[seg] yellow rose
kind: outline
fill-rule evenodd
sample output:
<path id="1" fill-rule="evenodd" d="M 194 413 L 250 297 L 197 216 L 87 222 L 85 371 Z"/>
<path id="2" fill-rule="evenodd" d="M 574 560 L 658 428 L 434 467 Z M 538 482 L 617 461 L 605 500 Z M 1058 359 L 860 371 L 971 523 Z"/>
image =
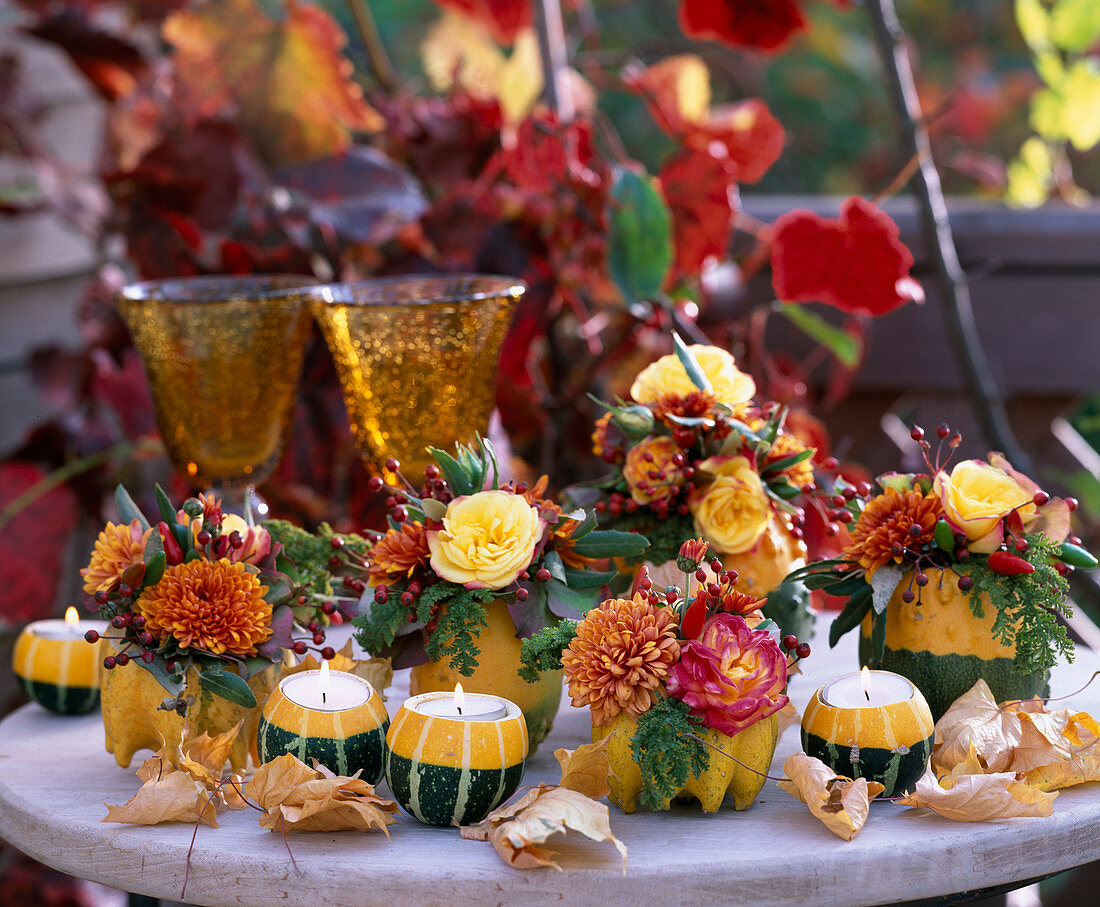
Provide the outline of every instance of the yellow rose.
<path id="1" fill-rule="evenodd" d="M 697 530 L 710 541 L 719 553 L 733 554 L 745 552 L 754 546 L 766 530 L 770 514 L 770 505 L 759 476 L 745 457 L 714 457 L 699 464 L 699 469 L 715 476 L 713 482 L 690 504 Z"/>
<path id="2" fill-rule="evenodd" d="M 726 351 L 714 346 L 693 345 L 689 347 L 711 385 L 711 391 L 718 402 L 725 404 L 732 409 L 751 400 L 756 391 L 755 384 L 751 376 L 742 372 L 736 367 L 734 357 Z M 692 382 L 676 354 L 669 354 L 650 364 L 634 380 L 630 393 L 634 400 L 645 405 L 654 404 L 667 395 L 685 396 L 698 389 Z"/>
<path id="3" fill-rule="evenodd" d="M 490 490 L 455 499 L 448 506 L 443 519 L 443 528 L 426 532 L 431 556 L 431 567 L 443 579 L 472 588 L 500 589 L 512 583 L 521 571 L 530 565 L 536 548 L 543 535 L 546 522 L 539 517 L 538 511 L 521 496 L 504 491 Z"/>
<path id="4" fill-rule="evenodd" d="M 1033 493 L 1006 471 L 979 460 L 968 460 L 957 463 L 949 476 L 939 471 L 934 478 L 933 489 L 940 499 L 946 517 L 958 530 L 965 533 L 972 549 L 986 553 L 999 547 L 1002 539 L 1001 520 L 1018 506 L 1025 524 L 1033 515 L 1037 508 L 1031 500 Z"/>

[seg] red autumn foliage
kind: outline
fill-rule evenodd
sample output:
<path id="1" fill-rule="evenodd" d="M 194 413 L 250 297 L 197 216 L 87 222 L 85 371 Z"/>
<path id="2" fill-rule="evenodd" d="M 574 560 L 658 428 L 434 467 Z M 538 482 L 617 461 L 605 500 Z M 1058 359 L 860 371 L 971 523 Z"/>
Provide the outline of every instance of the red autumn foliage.
<path id="1" fill-rule="evenodd" d="M 502 44 L 511 45 L 521 29 L 532 26 L 533 14 L 532 0 L 435 0 L 440 6 L 464 13 L 487 27 L 495 40 Z"/>
<path id="2" fill-rule="evenodd" d="M 696 146 L 716 140 L 725 146 L 730 159 L 736 167 L 735 176 L 739 183 L 754 183 L 759 181 L 781 155 L 785 138 L 783 126 L 772 114 L 765 103 L 756 97 L 713 108 L 707 122 L 686 140 Z"/>
<path id="3" fill-rule="evenodd" d="M 735 167 L 727 157 L 717 158 L 708 152 L 692 148 L 684 148 L 664 163 L 659 175 L 662 190 L 673 216 L 674 243 L 676 252 L 674 274 L 681 275 L 697 274 L 709 260 L 717 260 L 725 255 L 731 222 L 736 209 L 734 185 Z"/>
<path id="4" fill-rule="evenodd" d="M 734 46 L 770 51 L 777 50 L 806 25 L 798 0 L 683 0 L 679 13 L 680 23 L 685 33 L 691 37 L 716 40 Z"/>
<path id="5" fill-rule="evenodd" d="M 921 298 L 920 287 L 908 275 L 914 258 L 899 238 L 899 228 L 888 215 L 876 206 L 858 197 L 851 197 L 843 201 L 838 219 L 826 219 L 810 211 L 796 210 L 783 215 L 775 222 L 771 258 L 774 288 L 779 299 L 789 302 L 824 302 L 850 314 L 883 315 L 909 301 Z"/>

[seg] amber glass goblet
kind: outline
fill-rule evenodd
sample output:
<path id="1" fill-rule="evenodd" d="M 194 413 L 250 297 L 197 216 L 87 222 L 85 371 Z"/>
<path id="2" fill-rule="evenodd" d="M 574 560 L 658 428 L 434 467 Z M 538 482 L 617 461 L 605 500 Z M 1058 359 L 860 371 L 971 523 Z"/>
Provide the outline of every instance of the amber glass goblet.
<path id="1" fill-rule="evenodd" d="M 310 321 L 307 300 L 318 284 L 315 278 L 284 275 L 252 275 L 174 278 L 124 286 L 116 301 L 141 354 L 153 397 L 157 422 L 170 459 L 195 487 L 236 496 L 271 476 L 282 454 L 284 436 L 291 420 Z"/>
<path id="2" fill-rule="evenodd" d="M 352 429 L 363 458 L 369 467 L 380 468 L 391 456 L 401 462 L 404 473 L 414 481 L 432 461 L 426 451 L 428 445 L 448 450 L 457 442 L 471 442 L 486 432 L 494 400 L 498 355 L 516 304 L 526 289 L 523 283 L 511 277 L 476 275 L 434 275 L 379 279 L 325 286 L 311 304 L 336 364 Z"/>

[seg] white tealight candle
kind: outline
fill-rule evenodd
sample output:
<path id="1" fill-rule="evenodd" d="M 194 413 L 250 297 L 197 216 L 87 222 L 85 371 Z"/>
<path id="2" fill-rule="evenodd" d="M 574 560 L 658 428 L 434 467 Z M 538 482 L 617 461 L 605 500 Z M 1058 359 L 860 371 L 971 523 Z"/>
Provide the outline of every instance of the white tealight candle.
<path id="1" fill-rule="evenodd" d="M 91 629 L 95 629 L 101 635 L 106 632 L 108 625 L 106 621 L 89 620 L 81 620 L 75 607 L 69 606 L 64 619 L 54 619 L 37 621 L 29 625 L 27 629 L 32 635 L 45 639 L 58 640 L 70 640 L 83 639 L 85 633 Z"/>
<path id="2" fill-rule="evenodd" d="M 841 676 L 826 684 L 821 693 L 822 700 L 828 705 L 838 708 L 874 708 L 907 701 L 914 697 L 914 686 L 908 679 L 892 672 L 882 671 L 871 671 L 866 666 L 860 671 Z"/>
<path id="3" fill-rule="evenodd" d="M 317 711 L 334 712 L 355 708 L 369 701 L 374 692 L 370 683 L 354 674 L 338 671 L 311 670 L 299 672 L 284 679 L 279 686 L 283 695 L 293 703 L 303 708 Z M 322 680 L 322 674 L 327 674 L 327 689 Z M 323 667 L 327 667 L 327 662 L 323 662 Z"/>
<path id="4" fill-rule="evenodd" d="M 454 695 L 440 693 L 436 696 L 422 699 L 415 704 L 415 710 L 423 715 L 466 721 L 496 721 L 504 718 L 509 714 L 504 700 L 491 695 L 474 693 L 465 694 L 460 684 L 456 684 Z"/>

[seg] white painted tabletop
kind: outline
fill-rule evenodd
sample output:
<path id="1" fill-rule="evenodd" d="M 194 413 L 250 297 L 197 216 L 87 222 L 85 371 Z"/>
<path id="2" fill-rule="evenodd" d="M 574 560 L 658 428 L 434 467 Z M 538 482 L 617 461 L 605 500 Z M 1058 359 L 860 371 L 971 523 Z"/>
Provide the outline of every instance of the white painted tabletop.
<path id="1" fill-rule="evenodd" d="M 875 904 L 931 897 L 1025 881 L 1100 859 L 1100 783 L 1064 790 L 1056 800 L 1052 817 L 969 824 L 888 803 L 874 804 L 863 834 L 848 843 L 826 830 L 801 804 L 770 781 L 748 812 L 724 811 L 707 817 L 687 806 L 669 812 L 625 814 L 611 807 L 612 830 L 630 848 L 625 876 L 616 849 L 577 836 L 557 839 L 563 870 L 518 871 L 505 866 L 488 843 L 462 840 L 456 830 L 427 828 L 408 817 L 390 833 L 308 833 L 289 837 L 300 875 L 294 870 L 280 835 L 260 828 L 251 811 L 223 813 L 220 828 L 199 827 L 185 896 L 180 897 L 192 825 L 176 824 L 148 828 L 101 823 L 106 803 L 123 804 L 140 786 L 132 770 L 119 768 L 104 749 L 100 715 L 61 718 L 31 703 L 0 722 L 0 834 L 24 852 L 67 873 L 141 894 L 204 905 L 289 903 L 307 905 L 540 903 L 546 901 L 651 905 L 710 902 L 725 904 Z M 529 764 L 524 784 L 559 780 L 553 749 L 589 742 L 588 710 L 573 709 L 565 698 L 554 730 Z M 856 667 L 853 633 L 833 651 L 819 641 L 801 676 L 793 679 L 791 696 L 800 711 L 820 683 Z M 1055 669 L 1051 692 L 1060 696 L 1081 686 L 1100 661 L 1096 653 L 1080 649 L 1077 664 Z M 778 776 L 785 758 L 799 749 L 798 728 L 793 726 L 781 737 L 771 772 Z M 1095 684 L 1068 704 L 1100 716 L 1100 686 Z M 407 672 L 400 672 L 387 706 L 393 715 L 407 690 Z"/>

